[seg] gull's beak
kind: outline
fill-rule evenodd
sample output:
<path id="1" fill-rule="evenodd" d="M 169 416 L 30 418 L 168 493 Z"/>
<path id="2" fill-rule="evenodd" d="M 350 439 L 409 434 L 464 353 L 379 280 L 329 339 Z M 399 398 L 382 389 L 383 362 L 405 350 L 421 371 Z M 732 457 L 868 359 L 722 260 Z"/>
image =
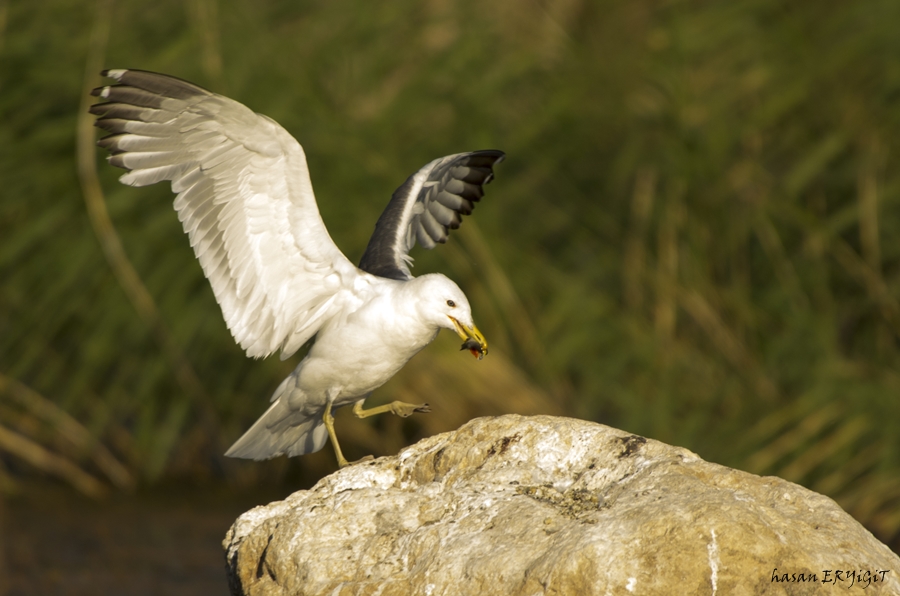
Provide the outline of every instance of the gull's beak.
<path id="1" fill-rule="evenodd" d="M 481 332 L 475 326 L 469 327 L 465 326 L 453 317 L 449 317 L 453 324 L 456 332 L 464 341 L 460 349 L 463 350 L 468 349 L 474 356 L 480 360 L 488 353 L 488 344 Z"/>

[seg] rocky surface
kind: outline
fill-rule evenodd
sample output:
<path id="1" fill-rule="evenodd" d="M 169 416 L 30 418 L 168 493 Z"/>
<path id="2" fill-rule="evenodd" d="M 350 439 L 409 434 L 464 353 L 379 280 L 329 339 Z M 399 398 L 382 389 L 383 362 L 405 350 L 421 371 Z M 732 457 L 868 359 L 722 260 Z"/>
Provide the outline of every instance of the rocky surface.
<path id="1" fill-rule="evenodd" d="M 350 466 L 321 480 L 313 489 L 243 514 L 232 526 L 225 541 L 232 593 L 259 596 L 314 594 L 430 595 L 641 594 L 804 594 L 837 593 L 900 594 L 900 559 L 829 499 L 776 477 L 760 477 L 703 461 L 691 452 L 593 423 L 558 417 L 509 416 L 475 419 L 458 430 L 426 439 L 394 456 Z"/>

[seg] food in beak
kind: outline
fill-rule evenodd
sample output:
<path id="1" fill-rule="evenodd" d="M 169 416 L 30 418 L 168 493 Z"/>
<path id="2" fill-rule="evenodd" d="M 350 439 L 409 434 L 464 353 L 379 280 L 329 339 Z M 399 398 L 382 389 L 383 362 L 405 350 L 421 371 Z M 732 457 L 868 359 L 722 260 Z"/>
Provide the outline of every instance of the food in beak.
<path id="1" fill-rule="evenodd" d="M 473 338 L 468 338 L 461 346 L 460 350 L 464 350 L 468 349 L 478 360 L 481 360 L 488 351 L 477 341 Z"/>
<path id="2" fill-rule="evenodd" d="M 488 352 L 488 346 L 487 342 L 480 332 L 476 327 L 468 328 L 461 324 L 458 320 L 453 317 L 449 317 L 457 333 L 464 341 L 460 350 L 468 350 L 480 361 Z"/>

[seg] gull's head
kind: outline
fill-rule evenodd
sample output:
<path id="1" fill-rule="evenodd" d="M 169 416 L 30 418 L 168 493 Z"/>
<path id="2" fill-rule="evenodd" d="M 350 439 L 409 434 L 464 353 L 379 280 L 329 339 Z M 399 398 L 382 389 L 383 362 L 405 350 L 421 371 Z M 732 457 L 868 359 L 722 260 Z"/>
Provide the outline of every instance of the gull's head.
<path id="1" fill-rule="evenodd" d="M 440 274 L 430 274 L 415 278 L 414 282 L 418 285 L 417 294 L 419 298 L 417 302 L 418 310 L 424 318 L 438 327 L 450 329 L 456 332 L 464 341 L 461 349 L 466 349 L 479 359 L 488 353 L 488 346 L 484 337 L 474 324 L 470 305 L 467 298 L 458 285 L 448 278 Z"/>

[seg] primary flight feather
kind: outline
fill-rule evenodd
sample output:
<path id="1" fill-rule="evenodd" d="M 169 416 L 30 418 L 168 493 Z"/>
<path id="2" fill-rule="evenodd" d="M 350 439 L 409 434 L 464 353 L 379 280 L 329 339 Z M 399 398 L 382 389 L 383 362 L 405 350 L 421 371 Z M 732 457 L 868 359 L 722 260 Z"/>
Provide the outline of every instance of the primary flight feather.
<path id="1" fill-rule="evenodd" d="M 264 357 L 279 351 L 284 360 L 315 336 L 307 355 L 275 391 L 270 408 L 225 454 L 234 457 L 265 459 L 284 454 L 291 456 L 318 451 L 330 437 L 340 466 L 347 465 L 334 432 L 332 409 L 350 404 L 359 418 L 389 411 L 402 417 L 429 407 L 399 402 L 365 410 L 362 402 L 435 338 L 441 328 L 453 329 L 466 341 L 462 346 L 480 357 L 487 353 L 487 343 L 474 324 L 468 300 L 455 283 L 439 273 L 412 277 L 408 253 L 416 242 L 429 249 L 442 242 L 472 210 L 505 154 L 494 150 L 461 153 L 433 160 L 411 176 L 394 193 L 357 268 L 335 246 L 318 212 L 302 146 L 277 123 L 235 101 L 171 76 L 137 70 L 109 70 L 102 73 L 118 82 L 92 91 L 105 101 L 91 107 L 98 127 L 111 133 L 97 143 L 111 152 L 109 163 L 129 171 L 119 180 L 135 187 L 168 180 L 177 196 L 173 204 L 233 336 L 250 357 Z"/>

